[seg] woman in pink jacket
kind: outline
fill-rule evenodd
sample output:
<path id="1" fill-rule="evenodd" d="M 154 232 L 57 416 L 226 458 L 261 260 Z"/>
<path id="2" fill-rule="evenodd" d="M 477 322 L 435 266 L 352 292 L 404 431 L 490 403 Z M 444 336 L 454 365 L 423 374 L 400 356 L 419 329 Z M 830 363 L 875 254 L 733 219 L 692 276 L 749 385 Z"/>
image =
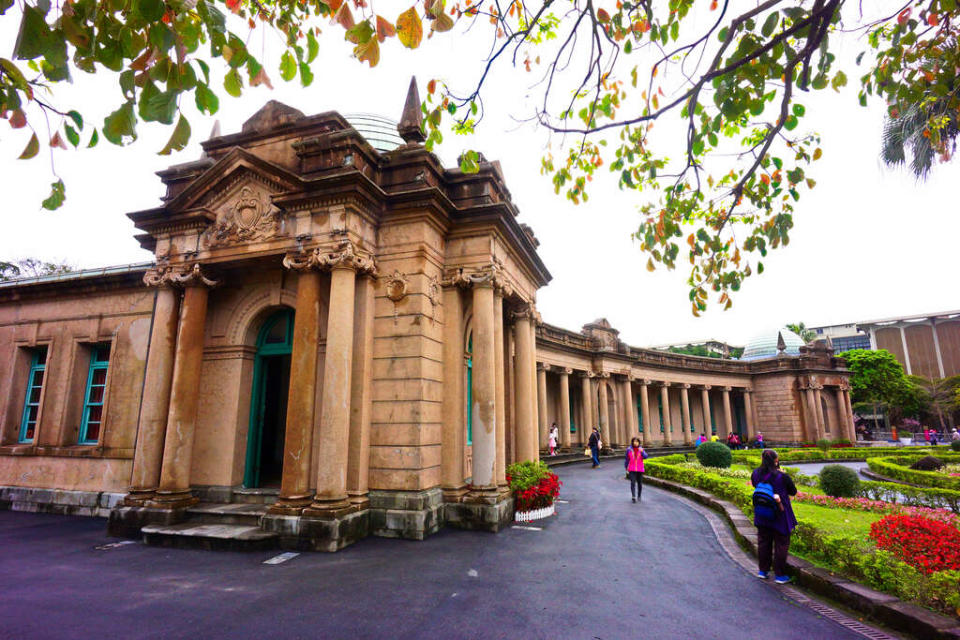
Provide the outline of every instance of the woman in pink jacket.
<path id="1" fill-rule="evenodd" d="M 644 464 L 643 460 L 650 455 L 643 449 L 639 438 L 635 437 L 631 440 L 631 445 L 627 450 L 625 458 L 625 469 L 627 470 L 630 481 L 632 501 L 634 503 L 641 499 L 642 487 L 642 476 L 644 472 Z"/>

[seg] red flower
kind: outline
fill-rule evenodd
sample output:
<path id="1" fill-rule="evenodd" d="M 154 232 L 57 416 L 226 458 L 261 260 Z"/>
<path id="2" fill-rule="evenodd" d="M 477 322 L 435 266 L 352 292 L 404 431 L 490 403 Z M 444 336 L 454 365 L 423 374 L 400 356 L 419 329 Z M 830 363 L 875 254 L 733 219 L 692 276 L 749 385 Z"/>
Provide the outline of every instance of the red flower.
<path id="1" fill-rule="evenodd" d="M 960 570 L 960 530 L 948 524 L 919 516 L 889 515 L 871 525 L 870 535 L 876 542 L 878 548 L 892 552 L 897 558 L 927 574 L 939 571 Z"/>

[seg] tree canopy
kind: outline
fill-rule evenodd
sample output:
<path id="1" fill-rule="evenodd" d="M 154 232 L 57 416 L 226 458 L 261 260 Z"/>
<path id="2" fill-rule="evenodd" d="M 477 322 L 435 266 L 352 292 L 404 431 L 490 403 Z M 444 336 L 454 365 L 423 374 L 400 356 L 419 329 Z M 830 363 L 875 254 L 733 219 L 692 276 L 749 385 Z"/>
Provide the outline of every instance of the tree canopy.
<path id="1" fill-rule="evenodd" d="M 801 322 L 799 323 L 787 324 L 786 328 L 801 338 L 806 344 L 817 338 L 817 334 L 814 330 L 806 328 L 805 323 Z"/>
<path id="2" fill-rule="evenodd" d="M 852 403 L 868 403 L 875 406 L 891 407 L 912 414 L 918 411 L 916 390 L 907 377 L 902 366 L 892 353 L 883 349 L 874 350 L 854 349 L 842 353 L 837 356 L 844 359 L 850 371 L 851 399 Z"/>
<path id="3" fill-rule="evenodd" d="M 14 262 L 0 261 L 0 281 L 6 281 L 15 279 L 68 273 L 76 270 L 73 266 L 65 262 L 51 262 L 36 258 L 25 258 Z"/>
<path id="4" fill-rule="evenodd" d="M 922 175 L 936 160 L 947 161 L 955 149 L 959 60 L 956 26 L 960 13 L 956 0 L 905 0 L 868 3 L 839 0 L 767 0 L 742 4 L 723 0 L 539 0 L 418 0 L 394 14 L 378 14 L 368 0 L 63 0 L 0 0 L 0 17 L 20 22 L 12 58 L 0 58 L 0 115 L 14 128 L 30 132 L 19 158 L 30 159 L 41 151 L 95 146 L 101 137 L 120 146 L 136 140 L 138 122 L 159 122 L 173 127 L 161 155 L 185 148 L 192 130 L 181 108 L 190 96 L 203 114 L 217 113 L 221 92 L 240 97 L 245 86 L 272 85 L 271 76 L 310 85 L 318 68 L 319 37 L 347 38 L 358 61 L 374 67 L 391 46 L 418 48 L 427 37 L 455 30 L 485 30 L 490 44 L 454 83 L 429 80 L 423 108 L 428 148 L 442 141 L 444 132 L 470 133 L 482 122 L 488 79 L 504 66 L 529 74 L 538 105 L 528 116 L 563 139 L 563 150 L 544 156 L 541 169 L 557 190 L 575 203 L 587 201 L 597 171 L 611 170 L 621 189 L 636 191 L 640 220 L 635 236 L 649 257 L 646 269 L 687 267 L 691 310 L 699 316 L 711 296 L 727 309 L 746 278 L 763 271 L 767 252 L 788 244 L 798 200 L 815 185 L 814 164 L 822 155 L 818 134 L 805 128 L 807 92 L 838 90 L 857 76 L 861 103 L 880 99 L 889 113 L 884 160 L 896 165 L 912 152 Z M 88 122 L 79 105 L 58 104 L 57 83 L 79 79 L 80 73 L 115 73 L 123 99 L 101 124 Z M 282 36 L 278 68 L 268 70 L 247 43 L 250 29 L 274 28 Z M 43 207 L 57 209 L 66 198 L 65 182 L 56 176 Z M 838 44 L 844 37 L 862 49 L 854 62 L 837 59 Z M 477 170 L 477 153 L 461 154 L 462 169 Z M 211 72 L 211 63 L 224 72 L 221 84 Z"/>

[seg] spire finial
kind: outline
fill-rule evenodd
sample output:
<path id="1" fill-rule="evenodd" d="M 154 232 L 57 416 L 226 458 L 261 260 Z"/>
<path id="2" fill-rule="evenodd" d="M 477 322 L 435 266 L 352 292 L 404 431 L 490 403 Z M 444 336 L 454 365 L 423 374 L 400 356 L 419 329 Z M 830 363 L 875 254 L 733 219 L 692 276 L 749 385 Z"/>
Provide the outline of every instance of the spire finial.
<path id="1" fill-rule="evenodd" d="M 421 107 L 415 75 L 411 79 L 407 95 L 400 122 L 397 128 L 399 134 L 406 144 L 411 144 L 423 143 L 426 139 L 421 128 L 422 124 Z"/>

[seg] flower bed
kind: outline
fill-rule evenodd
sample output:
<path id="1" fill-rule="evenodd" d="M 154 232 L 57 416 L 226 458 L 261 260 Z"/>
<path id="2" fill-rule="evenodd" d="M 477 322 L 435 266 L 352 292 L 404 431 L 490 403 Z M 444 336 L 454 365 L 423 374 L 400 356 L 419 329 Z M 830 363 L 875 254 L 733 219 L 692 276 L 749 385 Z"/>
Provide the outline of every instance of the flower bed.
<path id="1" fill-rule="evenodd" d="M 954 527 L 960 529 L 960 516 L 948 510 L 918 506 L 911 506 L 880 500 L 873 500 L 861 497 L 853 498 L 836 498 L 825 495 L 800 492 L 793 499 L 793 503 L 806 503 L 835 508 L 850 510 L 903 515 L 915 517 L 923 517 L 941 522 Z"/>
<path id="2" fill-rule="evenodd" d="M 944 473 L 932 471 L 919 471 L 907 467 L 924 455 L 892 456 L 868 459 L 867 463 L 871 471 L 889 478 L 925 487 L 932 487 L 956 491 L 960 491 L 960 477 L 953 477 Z M 937 455 L 945 462 L 951 462 L 960 461 L 960 456 L 952 455 Z"/>
<path id="3" fill-rule="evenodd" d="M 514 498 L 515 520 L 520 521 L 529 521 L 553 515 L 554 511 L 554 501 L 558 497 L 560 488 L 562 484 L 557 475 L 550 471 L 546 464 L 540 461 L 534 462 L 529 462 L 514 463 L 508 467 L 506 477 Z"/>
<path id="4" fill-rule="evenodd" d="M 928 575 L 936 572 L 960 570 L 960 531 L 955 526 L 925 517 L 895 514 L 885 517 L 871 526 L 870 537 L 876 541 L 877 548 L 892 552 L 898 559 Z"/>

